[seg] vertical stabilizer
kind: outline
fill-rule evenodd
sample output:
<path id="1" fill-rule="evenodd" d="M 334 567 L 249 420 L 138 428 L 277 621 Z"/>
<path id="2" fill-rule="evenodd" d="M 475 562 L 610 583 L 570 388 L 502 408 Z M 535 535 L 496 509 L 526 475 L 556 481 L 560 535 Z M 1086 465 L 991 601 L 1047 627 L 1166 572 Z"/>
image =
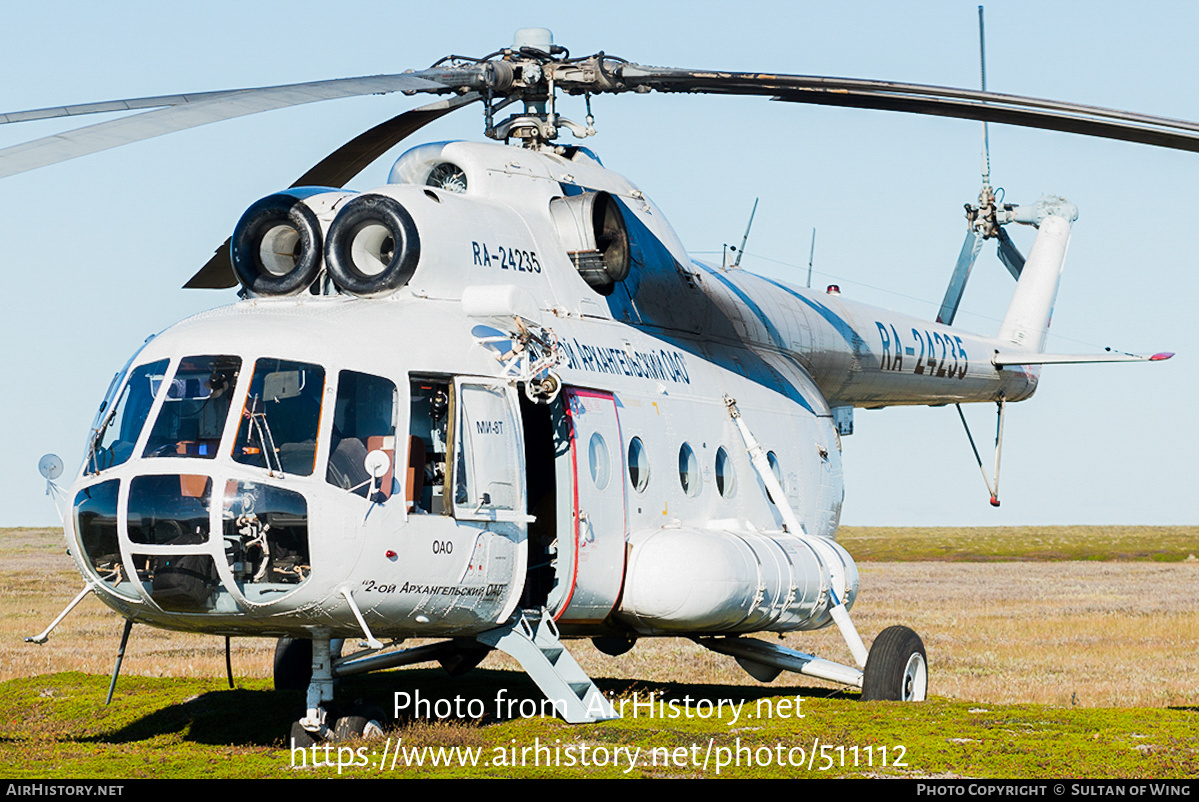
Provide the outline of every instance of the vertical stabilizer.
<path id="1" fill-rule="evenodd" d="M 1072 222 L 1077 219 L 1077 209 L 1071 204 L 1059 200 L 1039 222 L 1039 230 L 1018 282 L 998 335 L 1000 341 L 1011 344 L 1016 349 L 1034 352 L 1043 351 L 1069 242 Z"/>

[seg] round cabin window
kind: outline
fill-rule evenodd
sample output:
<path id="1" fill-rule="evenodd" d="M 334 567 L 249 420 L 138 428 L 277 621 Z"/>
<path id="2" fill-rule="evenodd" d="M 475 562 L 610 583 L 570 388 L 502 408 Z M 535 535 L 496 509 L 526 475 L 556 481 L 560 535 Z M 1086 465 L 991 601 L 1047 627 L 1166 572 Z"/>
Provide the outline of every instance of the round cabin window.
<path id="1" fill-rule="evenodd" d="M 643 492 L 648 484 L 649 472 L 648 456 L 640 438 L 634 437 L 629 444 L 628 453 L 628 466 L 630 483 L 637 492 Z"/>
<path id="2" fill-rule="evenodd" d="M 715 461 L 715 479 L 718 491 L 723 498 L 731 498 L 735 491 L 736 481 L 732 461 L 724 447 L 720 447 L 717 451 Z"/>
<path id="3" fill-rule="evenodd" d="M 599 490 L 604 490 L 608 485 L 610 474 L 610 458 L 606 442 L 600 433 L 592 433 L 589 444 L 589 467 L 592 480 Z"/>
<path id="4" fill-rule="evenodd" d="M 682 489 L 687 496 L 696 496 L 700 489 L 700 477 L 698 460 L 689 444 L 684 443 L 680 449 L 678 459 L 680 483 Z"/>

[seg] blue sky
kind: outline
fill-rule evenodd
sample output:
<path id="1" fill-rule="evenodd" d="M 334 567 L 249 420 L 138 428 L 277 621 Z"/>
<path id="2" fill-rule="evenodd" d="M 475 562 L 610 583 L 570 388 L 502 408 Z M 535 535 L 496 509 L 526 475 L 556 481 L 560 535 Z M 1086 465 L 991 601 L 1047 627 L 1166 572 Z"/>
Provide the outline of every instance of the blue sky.
<path id="1" fill-rule="evenodd" d="M 845 440 L 846 524 L 941 525 L 1199 523 L 1193 487 L 1199 430 L 1193 408 L 1199 274 L 1188 215 L 1199 176 L 1199 155 L 992 125 L 992 181 L 1018 203 L 1060 193 L 1080 208 L 1053 323 L 1051 351 L 1178 351 L 1168 364 L 1047 367 L 1037 397 L 1008 409 L 999 511 L 992 507 L 953 408 L 858 411 L 855 434 Z M 611 2 L 602 6 L 499 3 L 269 2 L 6 3 L 0 111 L 118 98 L 275 84 L 423 68 L 449 52 L 480 56 L 508 44 L 516 27 L 543 24 L 576 56 L 601 50 L 647 64 L 849 76 L 972 87 L 978 83 L 976 2 L 714 3 Z M 52 524 L 56 515 L 35 467 L 41 453 L 57 451 L 72 471 L 80 461 L 89 423 L 111 376 L 143 339 L 191 313 L 232 301 L 234 293 L 180 290 L 254 200 L 283 187 L 337 145 L 418 100 L 389 95 L 332 102 L 216 124 L 0 180 L 4 290 L 0 300 L 0 327 L 9 380 L 0 389 L 0 526 Z M 695 255 L 738 242 L 755 197 L 762 198 L 743 266 L 777 279 L 803 283 L 812 227 L 818 228 L 815 283 L 837 282 L 853 298 L 932 319 L 964 234 L 962 207 L 978 194 L 980 131 L 977 123 L 865 111 L 801 107 L 748 98 L 630 95 L 593 101 L 599 135 L 585 143 L 654 198 Z M 1199 4 L 1036 3 L 1012 1 L 987 4 L 988 88 L 1196 120 Z M 988 247 L 979 261 L 957 322 L 971 331 L 993 334 L 1014 286 Z M 481 117 L 473 108 L 449 116 L 412 141 L 481 137 Z M 66 128 L 60 121 L 0 127 L 0 147 Z M 994 407 L 968 409 L 975 435 L 990 448 Z M 371 167 L 350 186 L 364 190 L 381 183 L 397 151 Z M 581 120 L 582 102 L 566 99 L 559 110 Z M 1027 253 L 1032 230 L 1012 232 Z"/>

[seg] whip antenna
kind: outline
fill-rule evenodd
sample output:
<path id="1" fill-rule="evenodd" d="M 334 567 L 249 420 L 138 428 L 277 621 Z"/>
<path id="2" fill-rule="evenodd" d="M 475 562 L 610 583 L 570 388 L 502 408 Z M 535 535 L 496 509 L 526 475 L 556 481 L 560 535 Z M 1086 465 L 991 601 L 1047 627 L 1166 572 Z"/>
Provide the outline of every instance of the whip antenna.
<path id="1" fill-rule="evenodd" d="M 984 6 L 978 5 L 979 25 L 980 73 L 981 90 L 985 92 L 986 88 L 985 42 Z M 989 180 L 990 174 L 989 143 L 989 130 L 987 121 L 982 121 L 983 135 L 982 182 L 985 191 L 990 188 Z"/>

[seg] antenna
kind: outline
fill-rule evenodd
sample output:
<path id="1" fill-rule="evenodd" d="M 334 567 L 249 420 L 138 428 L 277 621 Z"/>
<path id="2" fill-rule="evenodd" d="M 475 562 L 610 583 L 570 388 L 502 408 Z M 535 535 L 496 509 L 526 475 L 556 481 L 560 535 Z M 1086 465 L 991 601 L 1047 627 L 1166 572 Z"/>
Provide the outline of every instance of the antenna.
<path id="1" fill-rule="evenodd" d="M 807 288 L 811 288 L 812 271 L 814 258 L 814 252 L 816 233 L 816 228 L 813 227 L 807 278 Z"/>
<path id="2" fill-rule="evenodd" d="M 737 249 L 737 255 L 732 267 L 737 268 L 739 266 L 750 231 L 759 201 L 759 198 L 755 198 L 755 202 L 739 249 Z"/>
<path id="3" fill-rule="evenodd" d="M 983 5 L 978 5 L 979 27 L 980 71 L 981 90 L 985 92 L 987 88 L 986 81 L 984 10 Z M 982 125 L 983 129 L 982 180 L 984 192 L 990 189 L 989 129 L 987 121 L 983 121 Z"/>

